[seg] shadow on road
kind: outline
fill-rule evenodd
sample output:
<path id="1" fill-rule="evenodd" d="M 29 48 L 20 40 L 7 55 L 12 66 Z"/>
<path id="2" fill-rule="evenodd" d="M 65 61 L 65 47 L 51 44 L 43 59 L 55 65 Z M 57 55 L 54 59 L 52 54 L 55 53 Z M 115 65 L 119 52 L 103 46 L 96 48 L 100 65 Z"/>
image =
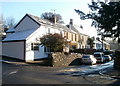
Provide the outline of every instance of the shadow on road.
<path id="1" fill-rule="evenodd" d="M 120 79 L 118 79 L 118 80 L 110 84 L 109 84 L 105 86 L 120 86 Z"/>
<path id="2" fill-rule="evenodd" d="M 81 58 L 78 58 L 74 60 L 69 64 L 69 66 L 82 65 L 81 60 Z"/>

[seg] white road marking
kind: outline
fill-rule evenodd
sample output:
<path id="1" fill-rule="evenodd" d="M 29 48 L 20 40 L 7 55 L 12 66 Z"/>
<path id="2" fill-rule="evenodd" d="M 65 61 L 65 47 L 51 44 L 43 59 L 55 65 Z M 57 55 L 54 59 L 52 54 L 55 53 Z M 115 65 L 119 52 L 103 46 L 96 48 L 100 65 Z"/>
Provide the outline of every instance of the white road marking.
<path id="1" fill-rule="evenodd" d="M 11 72 L 8 74 L 13 74 L 17 73 L 18 70 L 16 70 Z"/>

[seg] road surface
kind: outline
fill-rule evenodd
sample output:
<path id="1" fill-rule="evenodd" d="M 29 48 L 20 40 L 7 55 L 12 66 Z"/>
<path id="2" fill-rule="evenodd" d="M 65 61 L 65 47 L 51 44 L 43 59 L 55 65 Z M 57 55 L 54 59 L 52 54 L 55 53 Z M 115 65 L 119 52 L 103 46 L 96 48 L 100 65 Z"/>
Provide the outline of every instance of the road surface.
<path id="1" fill-rule="evenodd" d="M 113 61 L 110 62 L 102 64 L 92 65 L 94 66 L 88 65 L 73 66 L 67 67 L 51 67 L 35 65 L 18 65 L 2 63 L 2 84 L 49 84 L 47 85 L 54 84 L 90 84 L 94 86 L 100 84 L 107 84 L 105 85 L 113 84 L 117 82 L 118 84 L 118 81 L 119 80 L 108 77 L 100 75 L 100 73 L 102 70 L 113 66 Z"/>

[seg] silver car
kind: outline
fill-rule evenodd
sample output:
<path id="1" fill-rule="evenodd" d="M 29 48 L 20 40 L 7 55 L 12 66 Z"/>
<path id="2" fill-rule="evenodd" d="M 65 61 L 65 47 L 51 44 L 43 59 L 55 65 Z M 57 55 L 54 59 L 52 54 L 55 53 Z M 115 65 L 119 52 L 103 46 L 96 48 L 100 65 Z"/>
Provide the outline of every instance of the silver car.
<path id="1" fill-rule="evenodd" d="M 96 52 L 95 51 L 94 56 L 97 60 L 98 63 L 105 62 L 104 54 L 101 52 Z"/>
<path id="2" fill-rule="evenodd" d="M 93 55 L 83 55 L 82 58 L 82 63 L 87 64 L 96 64 L 96 60 L 97 62 L 96 57 L 95 59 Z"/>
<path id="3" fill-rule="evenodd" d="M 105 61 L 111 61 L 112 59 L 113 58 L 109 55 L 104 55 Z"/>

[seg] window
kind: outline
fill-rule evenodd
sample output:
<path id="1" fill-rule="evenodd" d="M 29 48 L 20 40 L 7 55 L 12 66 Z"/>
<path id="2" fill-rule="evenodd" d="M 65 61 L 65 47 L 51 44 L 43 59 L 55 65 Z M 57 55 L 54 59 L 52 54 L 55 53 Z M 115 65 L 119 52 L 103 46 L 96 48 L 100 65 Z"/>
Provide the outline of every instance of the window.
<path id="1" fill-rule="evenodd" d="M 46 47 L 44 45 L 44 52 L 54 52 L 54 50 Z"/>
<path id="2" fill-rule="evenodd" d="M 44 52 L 50 52 L 50 48 L 44 47 Z"/>
<path id="3" fill-rule="evenodd" d="M 72 49 L 76 49 L 76 45 L 72 45 Z"/>
<path id="4" fill-rule="evenodd" d="M 82 36 L 82 40 L 84 41 L 84 36 Z"/>
<path id="5" fill-rule="evenodd" d="M 66 37 L 66 33 L 64 31 L 64 37 Z"/>
<path id="6" fill-rule="evenodd" d="M 66 32 L 66 37 L 68 40 L 68 32 Z"/>
<path id="7" fill-rule="evenodd" d="M 62 31 L 60 31 L 61 36 L 63 36 Z"/>
<path id="8" fill-rule="evenodd" d="M 73 34 L 71 32 L 71 41 L 73 41 Z"/>
<path id="9" fill-rule="evenodd" d="M 75 33 L 75 41 L 77 41 L 77 35 Z"/>
<path id="10" fill-rule="evenodd" d="M 31 50 L 39 50 L 39 43 L 32 43 L 31 46 Z"/>

